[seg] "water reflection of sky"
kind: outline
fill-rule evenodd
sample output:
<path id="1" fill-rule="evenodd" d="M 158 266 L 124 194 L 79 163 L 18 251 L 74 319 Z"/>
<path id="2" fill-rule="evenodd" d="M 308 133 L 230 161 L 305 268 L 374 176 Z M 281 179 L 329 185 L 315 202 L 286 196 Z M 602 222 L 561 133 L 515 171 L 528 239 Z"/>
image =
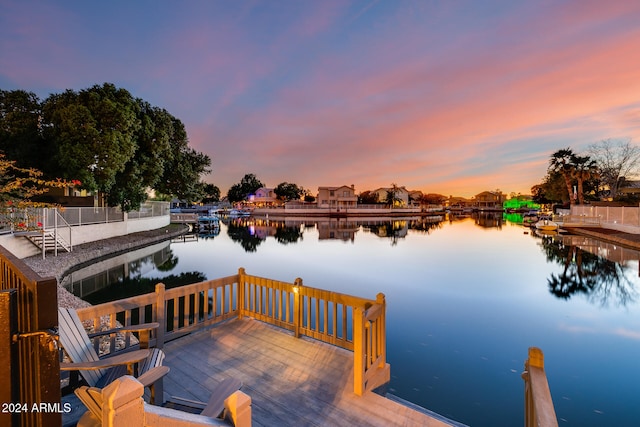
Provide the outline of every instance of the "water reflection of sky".
<path id="1" fill-rule="evenodd" d="M 388 358 L 392 368 L 391 389 L 395 394 L 459 421 L 475 426 L 521 426 L 523 417 L 523 382 L 520 376 L 529 345 L 543 348 L 552 393 L 561 425 L 584 426 L 635 426 L 640 416 L 639 396 L 640 316 L 637 299 L 623 305 L 584 293 L 574 293 L 565 300 L 550 294 L 548 281 L 552 274 L 561 274 L 564 265 L 547 259 L 541 238 L 532 236 L 527 229 L 505 223 L 499 228 L 482 228 L 470 219 L 453 223 L 443 222 L 440 227 L 426 232 L 410 230 L 398 231 L 398 238 L 380 237 L 370 230 L 358 227 L 352 239 L 342 240 L 320 239 L 318 229 L 309 227 L 295 243 L 281 244 L 272 236 L 258 242 L 254 252 L 246 252 L 240 244 L 229 239 L 225 225 L 215 238 L 171 245 L 172 252 L 179 260 L 177 267 L 169 272 L 150 272 L 145 275 L 151 277 L 190 271 L 201 271 L 211 278 L 234 274 L 239 266 L 251 274 L 287 281 L 302 277 L 306 285 L 372 298 L 379 292 L 385 293 L 388 305 Z M 637 258 L 628 262 L 624 274 L 634 293 L 640 289 Z"/>

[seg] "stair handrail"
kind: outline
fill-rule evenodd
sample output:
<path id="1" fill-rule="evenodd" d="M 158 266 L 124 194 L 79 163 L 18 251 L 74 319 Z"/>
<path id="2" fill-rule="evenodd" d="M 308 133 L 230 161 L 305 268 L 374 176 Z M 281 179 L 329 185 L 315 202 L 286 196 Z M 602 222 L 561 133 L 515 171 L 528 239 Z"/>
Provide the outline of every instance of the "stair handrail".
<path id="1" fill-rule="evenodd" d="M 52 235 L 54 240 L 54 255 L 58 256 L 58 244 L 62 244 L 63 247 L 69 251 L 73 249 L 71 236 L 72 236 L 71 226 L 60 213 L 58 208 L 42 208 L 42 220 L 40 223 L 43 236 L 42 249 L 42 256 L 45 257 L 46 247 L 44 240 L 45 240 L 45 234 Z M 52 225 L 49 216 L 49 209 L 52 209 L 53 213 L 53 223 Z M 67 236 L 63 236 L 60 232 L 61 229 L 67 229 Z M 51 227 L 54 228 L 52 232 L 47 233 L 47 228 Z"/>
<path id="2" fill-rule="evenodd" d="M 56 257 L 57 255 L 57 247 L 58 239 L 62 240 L 62 242 L 67 244 L 69 248 L 69 252 L 71 252 L 73 248 L 72 245 L 72 240 L 71 238 L 72 234 L 71 230 L 71 226 L 60 213 L 58 209 L 55 207 L 54 226 L 54 236 L 55 242 L 54 251 Z M 61 221 L 63 225 L 61 226 L 68 230 L 68 241 L 64 237 L 60 237 L 58 233 L 59 225 L 59 221 Z"/>

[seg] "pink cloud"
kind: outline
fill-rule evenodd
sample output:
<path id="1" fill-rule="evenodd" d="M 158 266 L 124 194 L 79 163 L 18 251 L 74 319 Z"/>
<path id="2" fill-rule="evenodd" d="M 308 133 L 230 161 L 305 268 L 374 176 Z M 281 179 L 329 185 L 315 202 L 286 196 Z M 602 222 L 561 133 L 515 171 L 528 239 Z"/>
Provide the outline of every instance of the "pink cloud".
<path id="1" fill-rule="evenodd" d="M 172 25 L 161 27 L 152 43 L 124 45 L 116 52 L 98 52 L 94 57 L 76 40 L 84 34 L 91 38 L 91 21 L 79 14 L 46 4 L 40 14 L 12 3 L 9 7 L 13 40 L 0 39 L 0 58 L 14 58 L 3 62 L 3 74 L 20 86 L 29 88 L 47 82 L 47 87 L 77 89 L 105 81 L 120 83 L 135 94 L 169 110 L 185 122 L 193 147 L 211 154 L 215 166 L 210 180 L 225 189 L 250 171 L 274 185 L 286 179 L 312 188 L 326 184 L 355 183 L 360 190 L 393 183 L 436 192 L 456 191 L 468 196 L 488 188 L 525 192 L 545 174 L 547 155 L 562 146 L 580 147 L 604 137 L 627 136 L 640 140 L 640 79 L 639 31 L 635 23 L 640 12 L 640 3 L 615 1 L 606 4 L 590 1 L 577 3 L 510 5 L 494 16 L 462 17 L 454 4 L 403 3 L 396 7 L 374 2 L 353 9 L 343 2 L 319 2 L 288 7 L 246 3 L 241 8 L 204 6 L 195 12 L 179 10 Z M 111 49 L 118 43 L 104 42 L 99 46 Z M 382 7 L 393 10 L 390 14 L 378 14 Z"/>

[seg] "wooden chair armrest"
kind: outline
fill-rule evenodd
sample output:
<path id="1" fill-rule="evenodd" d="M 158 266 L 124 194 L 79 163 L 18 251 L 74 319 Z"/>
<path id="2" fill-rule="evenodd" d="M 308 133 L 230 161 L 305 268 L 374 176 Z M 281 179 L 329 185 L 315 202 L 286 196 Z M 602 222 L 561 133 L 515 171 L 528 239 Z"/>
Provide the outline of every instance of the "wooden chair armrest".
<path id="1" fill-rule="evenodd" d="M 166 375 L 170 370 L 170 368 L 166 366 L 159 366 L 151 369 L 146 372 L 138 377 L 137 378 L 138 381 L 143 384 L 144 387 L 148 387 L 155 383 L 158 380 Z"/>
<path id="2" fill-rule="evenodd" d="M 144 331 L 153 330 L 159 328 L 159 323 L 155 322 L 147 323 L 116 328 L 111 329 L 87 334 L 89 338 L 92 338 L 116 333 L 131 332 L 140 332 Z"/>
<path id="3" fill-rule="evenodd" d="M 60 363 L 60 370 L 63 371 L 88 370 L 94 370 L 116 366 L 123 365 L 131 365 L 148 357 L 151 351 L 147 349 L 143 349 L 125 353 L 90 362 L 72 363 Z"/>

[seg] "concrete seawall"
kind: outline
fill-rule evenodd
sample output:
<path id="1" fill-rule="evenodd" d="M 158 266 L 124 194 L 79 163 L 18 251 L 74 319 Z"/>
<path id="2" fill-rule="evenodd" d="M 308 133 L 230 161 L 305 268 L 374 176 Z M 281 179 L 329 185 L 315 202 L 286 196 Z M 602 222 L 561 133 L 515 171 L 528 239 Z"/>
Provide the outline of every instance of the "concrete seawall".
<path id="1" fill-rule="evenodd" d="M 563 227 L 563 229 L 573 234 L 581 235 L 616 244 L 632 249 L 640 250 L 640 234 L 634 234 L 612 229 L 592 227 Z"/>
<path id="2" fill-rule="evenodd" d="M 165 240 L 184 234 L 189 228 L 181 225 L 170 225 L 158 229 L 133 233 L 87 243 L 74 247 L 73 251 L 60 253 L 57 257 L 49 255 L 43 260 L 40 254 L 22 259 L 27 265 L 42 277 L 55 277 L 59 283 L 65 275 L 72 271 L 102 259 Z M 76 308 L 89 306 L 90 304 L 78 298 L 59 285 L 58 286 L 58 306 Z"/>

